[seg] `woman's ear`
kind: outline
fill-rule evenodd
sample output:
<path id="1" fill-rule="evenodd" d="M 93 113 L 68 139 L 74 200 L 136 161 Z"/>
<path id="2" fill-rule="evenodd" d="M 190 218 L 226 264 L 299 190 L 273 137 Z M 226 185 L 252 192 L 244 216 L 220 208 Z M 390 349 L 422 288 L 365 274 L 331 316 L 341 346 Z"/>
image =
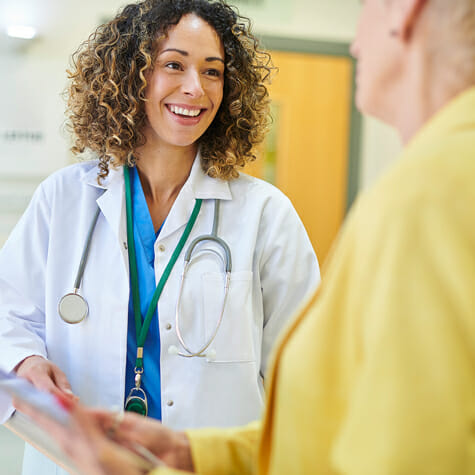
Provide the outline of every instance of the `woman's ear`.
<path id="1" fill-rule="evenodd" d="M 429 0 L 392 0 L 389 7 L 390 11 L 391 35 L 399 38 L 401 41 L 406 42 L 411 39 L 414 28 L 417 23 L 424 8 L 427 4 Z"/>

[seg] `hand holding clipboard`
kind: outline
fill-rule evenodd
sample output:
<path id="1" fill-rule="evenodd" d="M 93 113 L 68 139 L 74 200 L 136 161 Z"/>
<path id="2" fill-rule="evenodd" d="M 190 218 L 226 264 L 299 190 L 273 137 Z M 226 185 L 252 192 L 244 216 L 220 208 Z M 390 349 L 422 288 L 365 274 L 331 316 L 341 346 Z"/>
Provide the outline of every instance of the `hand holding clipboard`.
<path id="1" fill-rule="evenodd" d="M 97 411 L 86 408 L 73 399 L 66 396 L 47 393 L 39 390 L 27 381 L 11 373 L 6 373 L 0 370 L 0 390 L 9 394 L 14 400 L 15 407 L 30 418 L 53 438 L 78 468 L 80 472 L 90 475 L 122 474 L 127 475 L 143 474 L 165 464 L 149 450 L 136 441 L 122 433 L 120 442 L 112 439 L 118 436 L 118 422 L 123 419 L 123 415 L 106 411 Z M 127 415 L 129 426 L 131 417 L 134 425 L 133 415 Z M 145 423 L 145 419 L 139 416 L 135 416 L 141 419 L 140 423 Z M 149 424 L 159 424 L 154 421 Z"/>

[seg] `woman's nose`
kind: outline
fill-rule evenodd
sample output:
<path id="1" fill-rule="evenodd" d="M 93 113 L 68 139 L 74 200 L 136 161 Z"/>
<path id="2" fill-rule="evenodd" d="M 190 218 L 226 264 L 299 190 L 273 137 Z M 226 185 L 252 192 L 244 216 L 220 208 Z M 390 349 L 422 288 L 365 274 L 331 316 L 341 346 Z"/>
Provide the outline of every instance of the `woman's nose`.
<path id="1" fill-rule="evenodd" d="M 203 86 L 202 81 L 201 75 L 196 71 L 189 71 L 185 76 L 183 85 L 183 89 L 184 93 L 193 97 L 200 97 L 205 94 Z"/>

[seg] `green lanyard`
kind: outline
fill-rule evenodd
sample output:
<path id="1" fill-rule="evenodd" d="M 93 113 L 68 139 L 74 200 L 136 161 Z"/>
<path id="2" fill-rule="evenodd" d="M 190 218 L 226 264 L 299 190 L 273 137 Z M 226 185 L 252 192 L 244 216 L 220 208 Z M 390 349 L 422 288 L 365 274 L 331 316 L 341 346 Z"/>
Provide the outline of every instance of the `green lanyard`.
<path id="1" fill-rule="evenodd" d="M 142 325 L 142 317 L 141 313 L 137 266 L 135 248 L 133 228 L 133 217 L 129 168 L 124 166 L 124 172 L 126 203 L 128 251 L 135 322 L 137 345 L 137 352 L 135 373 L 139 373 L 143 372 L 143 349 L 152 318 L 162 291 L 181 252 L 191 232 L 201 208 L 202 200 L 196 198 L 194 207 L 188 222 L 182 235 L 162 275 L 151 300 L 144 320 Z"/>

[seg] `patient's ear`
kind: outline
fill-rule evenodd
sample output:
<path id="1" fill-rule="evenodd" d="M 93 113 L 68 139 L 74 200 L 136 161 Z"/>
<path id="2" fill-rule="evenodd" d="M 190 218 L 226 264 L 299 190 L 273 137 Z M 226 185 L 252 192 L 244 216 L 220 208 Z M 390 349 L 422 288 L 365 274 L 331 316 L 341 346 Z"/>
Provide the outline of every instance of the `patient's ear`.
<path id="1" fill-rule="evenodd" d="M 389 4 L 389 10 L 391 29 L 391 34 L 398 37 L 402 42 L 407 42 L 412 38 L 412 34 L 416 25 L 420 18 L 422 12 L 428 2 L 427 0 L 391 0 Z"/>

